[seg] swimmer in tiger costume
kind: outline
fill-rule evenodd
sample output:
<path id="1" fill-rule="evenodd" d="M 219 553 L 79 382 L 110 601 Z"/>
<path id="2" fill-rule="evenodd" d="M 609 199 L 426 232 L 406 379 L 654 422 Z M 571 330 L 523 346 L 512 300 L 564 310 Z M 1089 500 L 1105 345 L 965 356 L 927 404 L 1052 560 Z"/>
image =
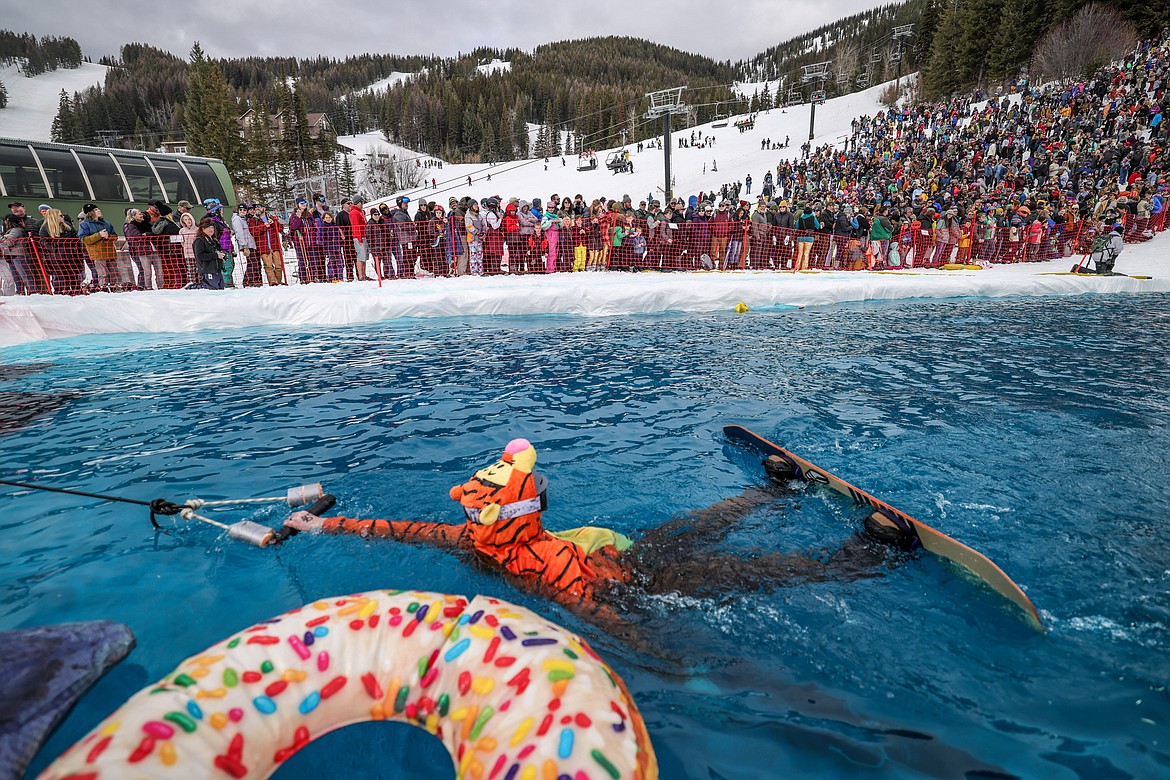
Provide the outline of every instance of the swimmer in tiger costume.
<path id="1" fill-rule="evenodd" d="M 876 565 L 889 562 L 874 540 L 899 544 L 897 539 L 879 537 L 883 529 L 867 525 L 868 536 L 858 534 L 833 553 L 814 556 L 768 553 L 749 557 L 711 551 L 732 528 L 732 520 L 780 497 L 792 467 L 764 461 L 773 483 L 748 489 L 738 495 L 649 531 L 636 544 L 622 534 L 592 525 L 553 533 L 542 527 L 541 514 L 546 507 L 546 479 L 535 472 L 536 450 L 526 439 L 515 439 L 507 445 L 500 460 L 476 472 L 468 482 L 451 488 L 450 497 L 460 503 L 467 521 L 461 524 L 318 517 L 303 511 L 294 513 L 285 523 L 295 530 L 373 536 L 467 552 L 492 568 L 502 569 L 516 584 L 557 601 L 589 619 L 601 622 L 622 621 L 615 609 L 625 585 L 652 593 L 677 593 L 703 597 L 750 590 L 770 590 L 783 583 L 874 576 Z"/>

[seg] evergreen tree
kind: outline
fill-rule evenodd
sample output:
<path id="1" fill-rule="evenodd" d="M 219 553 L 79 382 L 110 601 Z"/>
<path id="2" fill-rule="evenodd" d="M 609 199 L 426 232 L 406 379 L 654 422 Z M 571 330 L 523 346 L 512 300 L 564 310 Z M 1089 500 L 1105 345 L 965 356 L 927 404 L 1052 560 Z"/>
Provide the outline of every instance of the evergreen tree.
<path id="1" fill-rule="evenodd" d="M 351 197 L 355 194 L 357 189 L 356 174 L 349 154 L 342 154 L 342 163 L 339 176 L 339 184 L 340 190 L 344 197 Z"/>
<path id="2" fill-rule="evenodd" d="M 265 106 L 261 103 L 255 103 L 253 109 L 253 120 L 247 128 L 241 149 L 239 182 L 246 191 L 249 200 L 271 203 L 275 195 L 271 177 L 271 171 L 274 161 L 270 116 Z"/>
<path id="3" fill-rule="evenodd" d="M 462 133 L 463 147 L 470 151 L 480 148 L 483 138 L 483 125 L 474 111 L 470 106 L 464 110 L 462 125 Z"/>
<path id="4" fill-rule="evenodd" d="M 482 161 L 492 162 L 496 161 L 496 133 L 493 125 L 489 122 L 484 127 L 482 139 L 479 149 L 479 154 Z"/>
<path id="5" fill-rule="evenodd" d="M 939 28 L 939 23 L 946 5 L 945 0 L 926 0 L 925 8 L 914 29 L 913 42 L 911 49 L 915 61 L 919 63 L 925 63 L 931 52 L 935 36 Z"/>
<path id="6" fill-rule="evenodd" d="M 1012 2 L 1007 4 L 1002 13 L 999 26 L 994 35 L 988 53 L 988 71 L 991 78 L 1004 79 L 1014 76 L 1029 57 L 1032 41 L 1028 39 L 1023 3 L 1019 2 Z"/>
<path id="7" fill-rule="evenodd" d="M 317 157 L 309 131 L 306 107 L 299 85 L 289 87 L 285 85 L 286 89 L 281 94 L 281 101 L 277 106 L 283 129 L 281 142 L 285 155 L 292 166 L 294 173 L 293 178 L 304 178 L 309 175 L 311 162 Z"/>
<path id="8" fill-rule="evenodd" d="M 66 143 L 79 143 L 83 138 L 77 116 L 74 111 L 73 105 L 66 91 L 62 89 L 59 95 L 59 106 L 57 114 L 53 121 L 51 132 L 51 141 Z"/>
<path id="9" fill-rule="evenodd" d="M 240 135 L 238 106 L 218 65 L 212 64 L 203 94 L 202 105 L 203 118 L 206 123 L 203 150 L 192 152 L 222 159 L 230 172 L 234 174 L 242 170 L 243 166 L 242 155 L 243 141 Z"/>
<path id="10" fill-rule="evenodd" d="M 183 128 L 189 152 L 193 154 L 201 154 L 207 144 L 207 118 L 204 113 L 204 99 L 210 74 L 210 64 L 207 60 L 198 41 L 193 44 L 190 54 L 190 65 L 188 71 L 186 97 L 183 114 L 184 118 Z"/>
<path id="11" fill-rule="evenodd" d="M 495 135 L 496 139 L 495 150 L 496 159 L 502 161 L 511 161 L 515 159 L 514 146 L 511 139 L 511 124 L 509 120 L 509 112 L 504 111 L 499 114 Z"/>
<path id="12" fill-rule="evenodd" d="M 971 74 L 968 63 L 958 61 L 954 44 L 961 34 L 962 16 L 959 0 L 950 0 L 934 38 L 928 58 L 921 71 L 926 94 L 937 97 L 942 97 L 955 93 Z"/>
<path id="13" fill-rule="evenodd" d="M 512 127 L 512 140 L 516 155 L 518 159 L 526 159 L 529 155 L 529 138 L 528 129 L 523 110 L 522 102 L 518 99 L 513 112 Z"/>
<path id="14" fill-rule="evenodd" d="M 290 202 L 294 200 L 297 194 L 296 187 L 290 183 L 295 178 L 293 162 L 288 153 L 288 147 L 283 142 L 274 146 L 274 160 L 272 172 L 272 180 L 274 196 L 274 202 L 279 201 L 284 210 L 289 210 Z"/>
<path id="15" fill-rule="evenodd" d="M 0 109 L 7 107 L 8 97 L 6 88 L 2 81 L 0 83 Z"/>

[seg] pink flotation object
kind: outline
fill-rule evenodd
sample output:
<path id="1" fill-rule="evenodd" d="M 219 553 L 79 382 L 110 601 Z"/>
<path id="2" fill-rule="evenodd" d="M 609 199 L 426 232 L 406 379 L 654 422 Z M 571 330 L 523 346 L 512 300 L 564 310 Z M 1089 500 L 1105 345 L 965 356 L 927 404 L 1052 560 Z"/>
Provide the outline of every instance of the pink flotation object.
<path id="1" fill-rule="evenodd" d="M 319 600 L 236 634 L 180 664 L 174 672 L 136 694 L 45 770 L 43 780 L 109 780 L 115 778 L 266 778 L 312 739 L 348 724 L 373 720 L 397 720 L 417 725 L 440 739 L 451 755 L 458 778 L 568 778 L 657 780 L 657 764 L 645 725 L 624 683 L 579 637 L 521 607 L 494 598 L 387 590 Z"/>

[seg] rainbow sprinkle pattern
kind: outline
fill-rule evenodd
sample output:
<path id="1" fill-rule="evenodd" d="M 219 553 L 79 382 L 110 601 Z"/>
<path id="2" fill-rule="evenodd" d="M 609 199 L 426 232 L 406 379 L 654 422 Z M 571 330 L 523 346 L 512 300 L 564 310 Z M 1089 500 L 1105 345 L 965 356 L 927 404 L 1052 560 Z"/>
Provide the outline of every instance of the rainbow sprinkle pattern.
<path id="1" fill-rule="evenodd" d="M 451 754 L 459 780 L 657 780 L 657 765 L 646 728 L 623 682 L 581 638 L 523 608 L 495 598 L 384 590 L 320 600 L 253 626 L 182 662 L 171 675 L 139 692 L 45 770 L 41 780 L 109 780 L 113 778 L 264 778 L 315 737 L 353 722 L 397 719 L 418 726 L 441 739 Z"/>

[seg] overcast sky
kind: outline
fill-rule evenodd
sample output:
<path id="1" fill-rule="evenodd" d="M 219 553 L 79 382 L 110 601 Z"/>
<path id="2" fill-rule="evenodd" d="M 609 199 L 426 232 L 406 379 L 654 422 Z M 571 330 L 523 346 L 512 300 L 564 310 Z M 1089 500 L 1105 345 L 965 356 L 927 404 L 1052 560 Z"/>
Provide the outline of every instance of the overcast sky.
<path id="1" fill-rule="evenodd" d="M 0 21 L 0 27 L 38 35 L 62 35 L 74 38 L 94 61 L 105 54 L 116 55 L 122 43 L 144 42 L 185 57 L 196 39 L 212 57 L 326 55 L 339 58 L 364 53 L 427 54 L 450 56 L 482 46 L 531 50 L 538 44 L 603 35 L 629 35 L 722 60 L 746 59 L 773 45 L 859 11 L 884 4 L 875 0 L 843 0 L 829 5 L 821 0 L 678 0 L 671 2 L 616 0 L 552 4 L 531 0 L 383 2 L 320 0 L 270 0 L 215 3 L 187 2 L 162 3 L 104 0 L 91 6 L 72 0 L 41 0 L 11 4 Z"/>

